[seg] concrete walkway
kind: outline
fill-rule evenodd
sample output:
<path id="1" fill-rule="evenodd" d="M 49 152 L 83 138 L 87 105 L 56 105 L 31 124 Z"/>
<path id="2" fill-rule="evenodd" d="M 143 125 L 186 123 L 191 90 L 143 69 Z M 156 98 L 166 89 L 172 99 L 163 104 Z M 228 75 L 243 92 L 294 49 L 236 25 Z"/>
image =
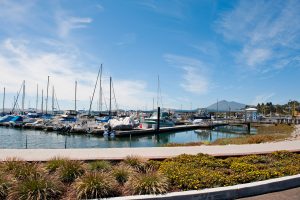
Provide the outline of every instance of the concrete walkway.
<path id="1" fill-rule="evenodd" d="M 293 152 L 300 152 L 300 140 L 296 140 L 292 141 L 285 141 L 273 143 L 253 144 L 240 145 L 208 146 L 173 147 L 162 147 L 140 148 L 99 148 L 77 149 L 0 149 L 0 160 L 6 160 L 7 158 L 16 157 L 28 161 L 45 161 L 57 156 L 77 160 L 96 160 L 100 159 L 111 160 L 118 160 L 123 159 L 127 156 L 131 155 L 142 156 L 151 159 L 162 159 L 176 156 L 182 154 L 196 154 L 200 153 L 209 154 L 215 156 L 233 156 L 253 154 L 263 154 L 281 150 L 285 150 Z"/>
<path id="2" fill-rule="evenodd" d="M 255 196 L 246 198 L 242 198 L 238 200 L 300 200 L 300 188 L 293 188 L 295 189 L 291 189 L 278 192 L 270 193 L 262 195 Z"/>

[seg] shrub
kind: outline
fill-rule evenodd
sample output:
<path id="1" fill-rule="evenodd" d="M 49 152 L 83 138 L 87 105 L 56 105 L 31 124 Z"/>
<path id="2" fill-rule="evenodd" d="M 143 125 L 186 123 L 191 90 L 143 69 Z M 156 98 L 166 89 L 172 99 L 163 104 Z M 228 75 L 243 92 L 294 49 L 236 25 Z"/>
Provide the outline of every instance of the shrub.
<path id="1" fill-rule="evenodd" d="M 244 163 L 242 162 L 235 161 L 231 163 L 230 169 L 231 169 L 236 172 L 247 172 L 256 171 L 257 169 L 257 167 L 255 165 L 251 164 Z"/>
<path id="2" fill-rule="evenodd" d="M 95 161 L 90 163 L 89 166 L 90 170 L 95 171 L 109 171 L 111 168 L 112 167 L 110 162 L 102 160 L 98 161 Z"/>
<path id="3" fill-rule="evenodd" d="M 162 194 L 167 192 L 168 188 L 168 181 L 166 177 L 162 174 L 158 172 L 156 172 L 150 171 L 152 172 L 143 173 L 139 173 L 132 176 L 129 179 L 125 184 L 125 193 L 134 195 L 135 194 L 141 195 L 144 194 Z"/>
<path id="4" fill-rule="evenodd" d="M 118 183 L 123 185 L 128 179 L 130 175 L 133 175 L 134 171 L 130 166 L 126 165 L 119 165 L 115 167 L 114 166 L 112 173 L 112 174 L 115 178 Z"/>
<path id="5" fill-rule="evenodd" d="M 58 175 L 61 181 L 67 183 L 73 182 L 77 177 L 81 176 L 84 172 L 83 163 L 79 161 L 67 160 L 65 160 L 62 165 L 58 170 Z"/>
<path id="6" fill-rule="evenodd" d="M 77 194 L 77 198 L 80 199 L 89 199 L 102 198 L 111 197 L 115 196 L 119 194 L 118 190 L 118 186 L 116 181 L 113 176 L 107 173 L 99 172 L 92 172 L 86 174 L 80 178 L 76 181 L 75 186 Z"/>
<path id="7" fill-rule="evenodd" d="M 60 182 L 55 181 L 44 177 L 38 177 L 34 178 L 29 178 L 19 182 L 13 187 L 12 186 L 11 190 L 8 195 L 8 199 L 11 200 L 16 200 L 14 199 L 23 200 L 34 200 L 41 199 L 54 200 L 59 198 L 59 197 L 63 192 L 63 188 Z"/>
<path id="8" fill-rule="evenodd" d="M 69 159 L 66 158 L 55 157 L 51 159 L 46 163 L 46 169 L 50 172 L 54 172 L 60 167 Z"/>

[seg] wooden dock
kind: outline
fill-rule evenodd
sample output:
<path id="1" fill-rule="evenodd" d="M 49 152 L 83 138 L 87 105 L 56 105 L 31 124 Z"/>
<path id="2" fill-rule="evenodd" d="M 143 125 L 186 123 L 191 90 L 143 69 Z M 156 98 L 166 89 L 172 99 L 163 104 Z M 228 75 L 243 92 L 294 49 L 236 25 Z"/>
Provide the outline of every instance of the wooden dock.
<path id="1" fill-rule="evenodd" d="M 157 131 L 157 130 L 152 128 L 148 129 L 136 129 L 125 131 L 116 131 L 116 136 L 122 136 L 139 135 L 156 134 L 173 132 L 184 131 L 200 129 L 212 129 L 215 127 L 220 126 L 224 126 L 229 124 L 223 123 L 225 124 L 220 124 L 202 125 L 183 125 L 171 127 L 163 127 L 159 129 L 159 131 Z"/>

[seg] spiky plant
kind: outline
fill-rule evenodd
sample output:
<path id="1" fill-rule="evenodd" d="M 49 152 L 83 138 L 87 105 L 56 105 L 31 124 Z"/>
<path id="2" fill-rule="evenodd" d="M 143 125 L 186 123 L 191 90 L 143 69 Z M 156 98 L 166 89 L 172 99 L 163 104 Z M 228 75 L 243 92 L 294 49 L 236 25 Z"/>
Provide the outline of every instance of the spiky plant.
<path id="1" fill-rule="evenodd" d="M 145 172 L 147 167 L 146 165 L 147 161 L 147 160 L 141 157 L 137 156 L 128 156 L 123 160 L 123 164 L 124 163 L 130 166 L 134 169 L 139 172 Z"/>
<path id="2" fill-rule="evenodd" d="M 67 158 L 55 157 L 51 159 L 46 163 L 46 168 L 50 173 L 53 172 L 54 172 L 60 167 L 68 160 Z"/>
<path id="3" fill-rule="evenodd" d="M 69 160 L 65 160 L 65 161 L 62 165 L 58 170 L 57 173 L 59 177 L 62 182 L 69 183 L 73 182 L 76 178 L 80 176 L 84 173 L 84 169 L 83 164 L 81 161 Z"/>
<path id="4" fill-rule="evenodd" d="M 1 174 L 0 177 L 0 199 L 6 199 L 8 193 L 8 189 L 10 185 L 10 181 L 5 178 L 3 174 Z"/>
<path id="5" fill-rule="evenodd" d="M 87 199 L 104 198 L 111 197 L 115 196 L 119 194 L 118 189 L 118 185 L 114 177 L 107 173 L 101 172 L 89 172 L 81 177 L 75 182 L 75 186 L 77 194 L 77 198 L 80 199 Z"/>
<path id="6" fill-rule="evenodd" d="M 14 177 L 19 180 L 23 180 L 29 178 L 33 178 L 41 175 L 41 173 L 42 173 L 38 167 L 38 165 L 34 163 L 29 163 L 23 162 L 19 167 L 14 169 L 13 172 Z"/>
<path id="7" fill-rule="evenodd" d="M 14 171 L 16 169 L 20 168 L 20 166 L 24 164 L 24 160 L 23 162 L 21 159 L 14 157 L 10 158 L 8 158 L 3 162 L 3 166 L 2 166 L 4 171 L 9 172 Z"/>
<path id="8" fill-rule="evenodd" d="M 150 172 L 136 174 L 130 177 L 128 181 L 125 184 L 125 193 L 128 194 L 135 195 L 135 194 L 139 195 L 146 194 L 163 194 L 167 192 L 168 186 L 168 181 L 166 177 L 162 174 L 158 172 L 152 171 L 148 171 Z"/>
<path id="9" fill-rule="evenodd" d="M 57 181 L 49 179 L 45 177 L 34 177 L 36 178 L 31 178 L 25 179 L 19 182 L 11 188 L 7 198 L 9 200 L 16 200 L 14 199 L 23 200 L 37 200 L 41 199 L 54 200 L 59 199 L 59 197 L 63 192 L 63 187 L 61 183 Z"/>
<path id="10" fill-rule="evenodd" d="M 102 160 L 98 160 L 100 161 L 96 161 L 89 163 L 89 167 L 91 171 L 108 171 L 110 170 L 112 166 L 110 162 Z"/>
<path id="11" fill-rule="evenodd" d="M 127 165 L 121 164 L 122 165 L 118 165 L 113 168 L 112 174 L 115 178 L 118 183 L 123 185 L 128 180 L 131 174 L 132 176 L 134 172 L 134 171 L 131 167 Z"/>

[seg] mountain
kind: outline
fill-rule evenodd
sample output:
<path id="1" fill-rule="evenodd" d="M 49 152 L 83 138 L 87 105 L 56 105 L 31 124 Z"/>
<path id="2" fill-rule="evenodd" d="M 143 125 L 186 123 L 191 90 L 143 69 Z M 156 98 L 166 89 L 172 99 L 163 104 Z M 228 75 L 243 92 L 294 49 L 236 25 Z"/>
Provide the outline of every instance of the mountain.
<path id="1" fill-rule="evenodd" d="M 233 101 L 229 102 L 225 100 L 223 100 L 216 103 L 215 103 L 207 107 L 207 110 L 210 111 L 217 111 L 217 107 L 218 109 L 218 111 L 228 111 L 230 107 L 231 112 L 232 111 L 237 111 L 241 109 L 245 108 L 246 105 L 241 103 L 235 102 Z"/>

